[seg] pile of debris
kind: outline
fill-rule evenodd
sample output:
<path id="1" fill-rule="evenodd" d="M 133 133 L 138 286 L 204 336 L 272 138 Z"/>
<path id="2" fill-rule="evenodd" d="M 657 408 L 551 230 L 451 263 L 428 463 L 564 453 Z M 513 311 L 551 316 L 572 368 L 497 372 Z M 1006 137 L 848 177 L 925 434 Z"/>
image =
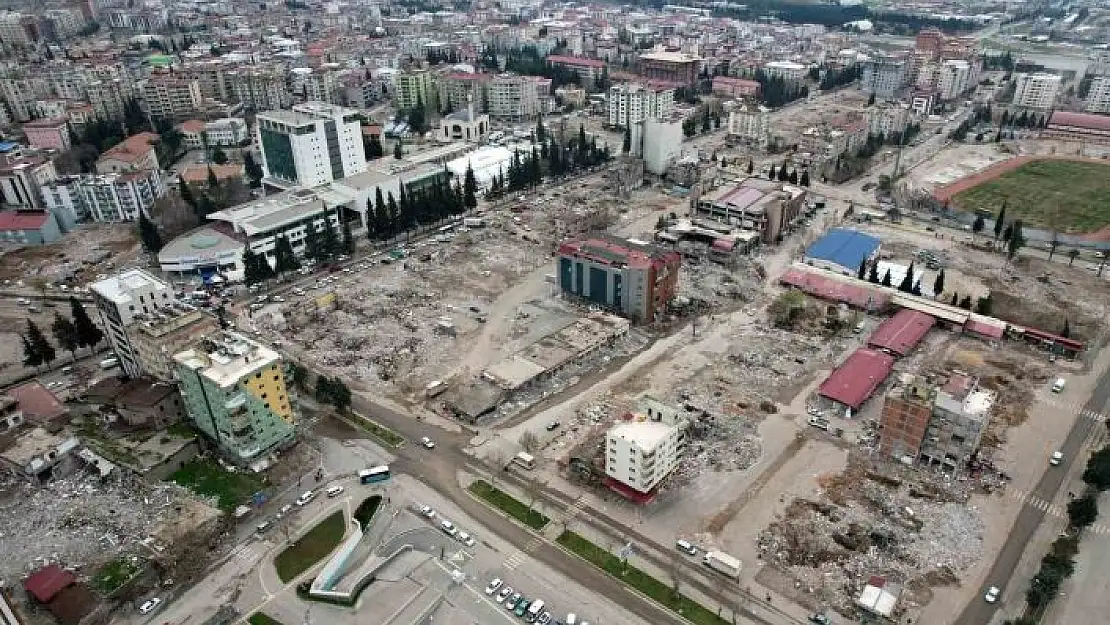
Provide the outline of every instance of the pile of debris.
<path id="1" fill-rule="evenodd" d="M 976 508 L 966 506 L 967 483 L 947 482 L 906 472 L 879 473 L 854 461 L 844 473 L 822 481 L 825 487 L 816 499 L 797 499 L 791 502 L 786 511 L 760 534 L 759 547 L 765 561 L 785 568 L 796 581 L 797 587 L 840 609 L 850 610 L 853 599 L 871 575 L 881 575 L 908 586 L 909 594 L 903 598 L 910 603 L 926 603 L 932 585 L 954 581 L 981 557 L 985 526 Z"/>

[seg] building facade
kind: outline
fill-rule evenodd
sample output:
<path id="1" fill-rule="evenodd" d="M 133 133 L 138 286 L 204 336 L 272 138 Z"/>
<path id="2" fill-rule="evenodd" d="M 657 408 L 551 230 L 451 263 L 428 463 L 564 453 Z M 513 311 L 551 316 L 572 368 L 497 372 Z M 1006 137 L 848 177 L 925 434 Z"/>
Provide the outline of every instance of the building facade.
<path id="1" fill-rule="evenodd" d="M 508 121 L 522 121 L 533 119 L 541 111 L 536 81 L 532 77 L 505 74 L 494 77 L 489 81 L 486 92 L 487 106 L 490 117 L 494 119 Z"/>
<path id="2" fill-rule="evenodd" d="M 356 110 L 315 102 L 295 105 L 291 111 L 268 111 L 257 115 L 257 129 L 265 176 L 270 182 L 283 187 L 295 185 L 312 187 L 366 171 L 365 153 L 362 142 L 360 118 Z"/>
<path id="3" fill-rule="evenodd" d="M 174 296 L 172 287 L 167 283 L 140 269 L 132 269 L 93 283 L 90 287 L 104 331 L 122 369 L 131 377 L 138 377 L 142 372 L 141 365 L 127 328 L 138 319 L 162 309 L 172 308 Z"/>
<path id="4" fill-rule="evenodd" d="M 427 69 L 401 72 L 396 76 L 395 105 L 399 110 L 409 110 L 419 106 L 428 110 L 436 110 L 438 106 L 438 88 L 435 74 Z"/>
<path id="5" fill-rule="evenodd" d="M 674 108 L 674 88 L 628 83 L 612 85 L 608 93 L 608 122 L 610 126 L 625 128 L 642 122 L 646 119 L 664 119 L 670 115 Z"/>
<path id="6" fill-rule="evenodd" d="M 1110 75 L 1098 75 L 1092 79 L 1084 105 L 1084 111 L 1091 113 L 1110 113 Z"/>
<path id="7" fill-rule="evenodd" d="M 170 120 L 188 119 L 202 110 L 203 101 L 199 81 L 170 73 L 156 73 L 140 85 L 140 91 L 144 108 L 151 117 Z"/>
<path id="8" fill-rule="evenodd" d="M 31 147 L 64 151 L 70 149 L 71 145 L 68 122 L 66 118 L 61 116 L 52 118 L 36 120 L 23 124 L 22 128 Z"/>
<path id="9" fill-rule="evenodd" d="M 901 59 L 885 57 L 867 60 L 863 65 L 860 89 L 869 93 L 874 94 L 876 98 L 887 99 L 893 99 L 905 83 L 906 71 L 906 62 Z"/>
<path id="10" fill-rule="evenodd" d="M 56 169 L 52 161 L 40 156 L 9 156 L 0 161 L 0 200 L 5 208 L 20 209 L 39 209 L 44 207 L 42 188 L 57 179 Z"/>
<path id="11" fill-rule="evenodd" d="M 768 140 L 770 129 L 769 111 L 764 106 L 744 106 L 729 112 L 727 127 L 727 132 L 730 137 L 735 137 L 747 142 L 760 146 L 764 145 Z"/>
<path id="12" fill-rule="evenodd" d="M 645 243 L 609 238 L 593 238 L 563 243 L 558 250 L 558 282 L 563 292 L 616 311 L 639 323 L 652 323 L 675 295 L 681 257 L 678 253 Z"/>
<path id="13" fill-rule="evenodd" d="M 640 141 L 634 141 L 634 146 L 642 144 L 642 155 L 644 162 L 644 170 L 652 174 L 663 176 L 680 155 L 682 148 L 683 134 L 681 122 L 652 119 L 647 119 L 641 124 Z"/>
<path id="14" fill-rule="evenodd" d="M 696 214 L 739 228 L 759 233 L 761 242 L 765 244 L 775 243 L 791 229 L 803 215 L 805 192 L 801 187 L 752 177 L 745 179 L 738 184 L 726 185 L 700 196 L 695 203 Z"/>
<path id="15" fill-rule="evenodd" d="M 231 117 L 214 120 L 204 124 L 204 129 L 209 145 L 216 146 L 237 146 L 249 140 L 250 136 L 248 125 L 243 118 Z"/>
<path id="16" fill-rule="evenodd" d="M 293 440 L 295 418 L 285 379 L 283 361 L 278 353 L 242 335 L 227 330 L 208 336 L 194 347 L 174 355 L 179 383 L 187 413 L 196 427 L 214 442 L 223 455 L 240 466 L 247 466 Z"/>
<path id="17" fill-rule="evenodd" d="M 625 416 L 624 422 L 619 423 L 610 429 L 606 436 L 605 463 L 606 476 L 611 481 L 611 485 L 631 489 L 633 495 L 650 495 L 664 479 L 678 467 L 686 446 L 685 435 L 688 423 L 677 410 L 649 397 L 641 400 L 638 410 Z"/>
<path id="18" fill-rule="evenodd" d="M 88 220 L 99 222 L 124 222 L 137 220 L 141 212 L 147 215 L 155 202 L 166 195 L 167 188 L 159 170 L 146 170 L 108 174 L 84 174 L 64 177 L 43 186 L 43 198 L 47 209 L 58 214 L 66 230 L 71 229 L 77 223 Z"/>
<path id="19" fill-rule="evenodd" d="M 656 51 L 640 55 L 637 62 L 640 75 L 648 79 L 665 81 L 681 85 L 694 85 L 697 81 L 701 59 L 681 52 Z"/>
<path id="20" fill-rule="evenodd" d="M 179 303 L 171 298 L 170 304 L 152 311 L 129 324 L 125 329 L 139 368 L 145 374 L 165 382 L 176 382 L 177 369 L 173 359 L 174 355 L 198 343 L 200 339 L 219 330 L 219 322 L 215 317 L 187 305 Z"/>
<path id="21" fill-rule="evenodd" d="M 1015 77 L 1016 85 L 1013 100 L 1013 104 L 1020 107 L 1042 110 L 1047 110 L 1053 108 L 1062 84 L 1062 76 L 1041 72 L 1027 74 L 1022 74 Z"/>

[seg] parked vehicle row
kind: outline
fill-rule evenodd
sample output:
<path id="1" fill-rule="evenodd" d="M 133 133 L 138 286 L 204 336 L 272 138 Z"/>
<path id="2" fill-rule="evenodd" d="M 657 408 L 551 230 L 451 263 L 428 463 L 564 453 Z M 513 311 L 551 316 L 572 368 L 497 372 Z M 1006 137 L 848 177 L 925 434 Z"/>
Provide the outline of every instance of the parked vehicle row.
<path id="1" fill-rule="evenodd" d="M 449 520 L 443 518 L 439 524 L 441 531 L 468 547 L 475 547 L 477 542 L 476 539 L 467 532 L 462 530 Z M 429 506 L 424 505 L 417 508 L 420 515 L 430 520 L 435 519 L 437 515 L 436 511 Z"/>
<path id="2" fill-rule="evenodd" d="M 534 623 L 538 625 L 589 625 L 588 621 L 580 620 L 577 614 L 573 612 L 567 614 L 563 620 L 558 620 L 551 612 L 543 599 L 529 599 L 499 578 L 493 578 L 484 589 L 485 594 L 514 614 L 528 623 Z"/>

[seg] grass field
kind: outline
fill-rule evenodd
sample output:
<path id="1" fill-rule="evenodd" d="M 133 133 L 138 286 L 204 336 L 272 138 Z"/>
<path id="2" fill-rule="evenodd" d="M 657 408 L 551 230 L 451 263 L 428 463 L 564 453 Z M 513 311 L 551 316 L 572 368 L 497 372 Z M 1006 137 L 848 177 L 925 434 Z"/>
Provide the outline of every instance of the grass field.
<path id="1" fill-rule="evenodd" d="M 514 498 L 510 495 L 482 480 L 477 480 L 469 486 L 470 492 L 494 507 L 508 514 L 522 523 L 536 530 L 542 530 L 550 520 L 538 511 L 530 509 L 526 504 Z"/>
<path id="2" fill-rule="evenodd" d="M 250 504 L 253 495 L 261 489 L 263 483 L 252 474 L 244 472 L 231 473 L 223 469 L 214 459 L 195 459 L 168 477 L 171 481 L 177 483 L 200 495 L 215 497 L 218 501 L 218 507 L 225 512 L 232 512 L 237 506 Z"/>
<path id="3" fill-rule="evenodd" d="M 342 541 L 346 528 L 346 523 L 342 511 L 338 511 L 325 519 L 297 541 L 280 553 L 273 561 L 278 575 L 282 582 L 287 582 L 306 570 L 327 556 Z"/>
<path id="4" fill-rule="evenodd" d="M 250 616 L 247 621 L 249 625 L 282 625 L 282 623 L 264 613 L 259 612 Z"/>
<path id="5" fill-rule="evenodd" d="M 983 209 L 996 214 L 1005 200 L 1007 221 L 1020 218 L 1027 225 L 1065 232 L 1092 232 L 1110 224 L 1110 165 L 1062 160 L 1044 160 L 1026 163 L 1013 170 L 957 194 L 954 199 L 956 204 L 963 210 Z"/>
<path id="6" fill-rule="evenodd" d="M 565 531 L 557 539 L 558 543 L 602 570 L 696 625 L 727 625 L 729 622 L 703 606 L 678 593 L 668 584 L 652 577 L 643 571 L 623 562 L 617 557 L 574 532 Z"/>

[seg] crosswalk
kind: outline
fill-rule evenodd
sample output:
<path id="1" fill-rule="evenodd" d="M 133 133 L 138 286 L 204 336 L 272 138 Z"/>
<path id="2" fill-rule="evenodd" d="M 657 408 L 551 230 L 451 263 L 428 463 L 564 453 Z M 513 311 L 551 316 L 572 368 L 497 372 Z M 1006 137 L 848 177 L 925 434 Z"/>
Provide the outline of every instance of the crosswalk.
<path id="1" fill-rule="evenodd" d="M 508 571 L 514 570 L 526 562 L 530 554 L 543 543 L 543 537 L 535 536 L 521 548 L 513 551 L 504 561 L 501 565 Z M 551 522 L 564 526 L 582 513 L 587 503 L 583 494 L 554 517 Z"/>
<path id="2" fill-rule="evenodd" d="M 1068 518 L 1066 505 L 1056 504 L 1037 496 L 1018 489 L 1010 488 L 1006 490 L 1006 494 L 1009 498 L 1021 501 L 1024 505 L 1028 505 L 1042 511 L 1051 516 L 1065 520 Z M 1098 535 L 1110 535 L 1110 526 L 1096 523 L 1088 527 L 1086 531 Z"/>
<path id="3" fill-rule="evenodd" d="M 228 560 L 243 564 L 247 564 L 252 565 L 258 561 L 266 550 L 264 545 L 257 543 L 241 544 L 234 548 L 228 555 Z"/>

